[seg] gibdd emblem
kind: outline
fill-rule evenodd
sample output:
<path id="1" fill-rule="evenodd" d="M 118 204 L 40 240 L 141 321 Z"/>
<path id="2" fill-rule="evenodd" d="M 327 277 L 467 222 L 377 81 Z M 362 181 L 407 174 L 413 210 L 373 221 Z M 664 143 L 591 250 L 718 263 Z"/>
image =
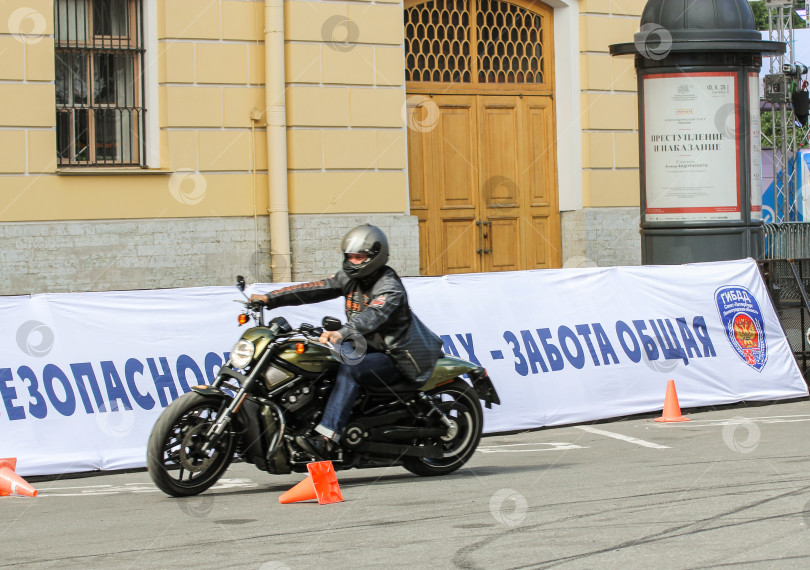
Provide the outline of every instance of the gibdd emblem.
<path id="1" fill-rule="evenodd" d="M 720 316 L 729 342 L 741 359 L 748 365 L 758 372 L 762 370 L 767 360 L 767 349 L 765 335 L 764 324 L 759 306 L 753 294 L 745 288 L 740 286 L 726 286 L 718 289 L 715 294 L 715 298 Z"/>

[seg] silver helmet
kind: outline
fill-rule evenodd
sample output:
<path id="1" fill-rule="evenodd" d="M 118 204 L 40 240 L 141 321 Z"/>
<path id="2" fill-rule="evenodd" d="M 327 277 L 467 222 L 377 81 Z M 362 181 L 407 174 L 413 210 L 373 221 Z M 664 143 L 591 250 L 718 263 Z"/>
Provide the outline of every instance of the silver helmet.
<path id="1" fill-rule="evenodd" d="M 342 249 L 344 256 L 343 269 L 348 276 L 352 278 L 362 279 L 370 275 L 387 263 L 389 256 L 388 242 L 384 232 L 377 227 L 369 224 L 365 224 L 354 228 L 345 235 L 342 242 Z M 367 260 L 356 265 L 348 260 L 347 254 L 362 254 L 369 255 Z"/>

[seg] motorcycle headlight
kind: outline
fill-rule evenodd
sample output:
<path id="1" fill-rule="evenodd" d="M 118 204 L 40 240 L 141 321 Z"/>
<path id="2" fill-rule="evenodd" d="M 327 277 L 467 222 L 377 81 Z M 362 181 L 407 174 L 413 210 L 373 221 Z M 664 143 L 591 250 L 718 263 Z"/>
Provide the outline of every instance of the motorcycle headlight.
<path id="1" fill-rule="evenodd" d="M 245 368 L 250 362 L 254 356 L 255 348 L 254 344 L 250 340 L 244 339 L 240 339 L 232 349 L 230 359 L 233 366 L 240 369 Z"/>

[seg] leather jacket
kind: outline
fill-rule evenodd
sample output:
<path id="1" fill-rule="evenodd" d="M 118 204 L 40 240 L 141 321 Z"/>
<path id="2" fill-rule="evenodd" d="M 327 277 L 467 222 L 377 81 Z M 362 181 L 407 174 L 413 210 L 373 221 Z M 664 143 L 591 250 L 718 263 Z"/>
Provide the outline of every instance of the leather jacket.
<path id="1" fill-rule="evenodd" d="M 343 296 L 346 300 L 345 310 L 348 322 L 338 331 L 345 340 L 356 334 L 361 335 L 373 350 L 386 353 L 391 357 L 398 371 L 409 380 L 420 383 L 428 379 L 438 359 L 442 354 L 442 341 L 411 312 L 406 291 L 399 277 L 391 267 L 385 266 L 364 279 L 352 279 L 342 270 L 326 279 L 290 286 L 268 293 L 268 308 L 314 303 Z"/>

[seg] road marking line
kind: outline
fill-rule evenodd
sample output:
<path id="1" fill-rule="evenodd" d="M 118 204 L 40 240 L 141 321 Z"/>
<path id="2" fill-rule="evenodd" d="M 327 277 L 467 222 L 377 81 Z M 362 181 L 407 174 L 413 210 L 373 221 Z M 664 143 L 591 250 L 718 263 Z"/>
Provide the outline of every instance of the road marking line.
<path id="1" fill-rule="evenodd" d="M 47 490 L 67 490 L 78 489 L 101 488 L 110 488 L 114 485 L 106 484 L 108 485 L 87 485 L 83 486 L 61 487 L 52 487 Z"/>
<path id="2" fill-rule="evenodd" d="M 539 442 L 537 443 L 528 443 L 504 444 L 496 446 L 481 446 L 476 450 L 482 453 L 499 453 L 534 452 L 557 451 L 576 449 L 585 449 L 585 447 L 570 443 L 564 442 Z M 531 447 L 524 449 L 512 449 L 515 447 Z"/>
<path id="3" fill-rule="evenodd" d="M 810 414 L 799 414 L 795 415 L 785 415 L 763 416 L 756 416 L 747 419 L 755 420 L 774 419 L 801 418 L 805 418 L 810 419 Z M 728 418 L 724 419 L 707 419 L 702 421 L 713 422 L 726 421 L 734 418 Z"/>
<path id="4" fill-rule="evenodd" d="M 592 433 L 602 435 L 646 447 L 658 449 L 668 449 L 671 447 L 650 442 L 636 438 L 613 432 L 602 430 L 588 426 L 576 426 L 578 429 Z"/>
<path id="5" fill-rule="evenodd" d="M 93 485 L 70 487 L 56 487 L 49 489 L 42 489 L 37 497 L 72 497 L 76 496 L 91 497 L 105 495 L 129 493 L 146 493 L 157 492 L 161 491 L 149 482 L 142 482 L 138 483 L 127 483 L 122 486 L 104 485 Z M 255 487 L 259 484 L 249 479 L 241 478 L 226 479 L 221 479 L 210 489 L 217 490 L 246 487 Z M 74 490 L 79 492 L 56 492 L 59 491 L 72 491 Z"/>
<path id="6" fill-rule="evenodd" d="M 751 423 L 765 423 L 769 424 L 782 423 L 793 423 L 810 421 L 810 416 L 806 415 L 795 415 L 791 416 L 769 416 L 755 417 L 751 418 L 740 416 L 732 418 L 718 419 L 709 419 L 697 420 L 690 424 L 690 427 L 704 427 L 723 426 L 732 424 Z"/>

